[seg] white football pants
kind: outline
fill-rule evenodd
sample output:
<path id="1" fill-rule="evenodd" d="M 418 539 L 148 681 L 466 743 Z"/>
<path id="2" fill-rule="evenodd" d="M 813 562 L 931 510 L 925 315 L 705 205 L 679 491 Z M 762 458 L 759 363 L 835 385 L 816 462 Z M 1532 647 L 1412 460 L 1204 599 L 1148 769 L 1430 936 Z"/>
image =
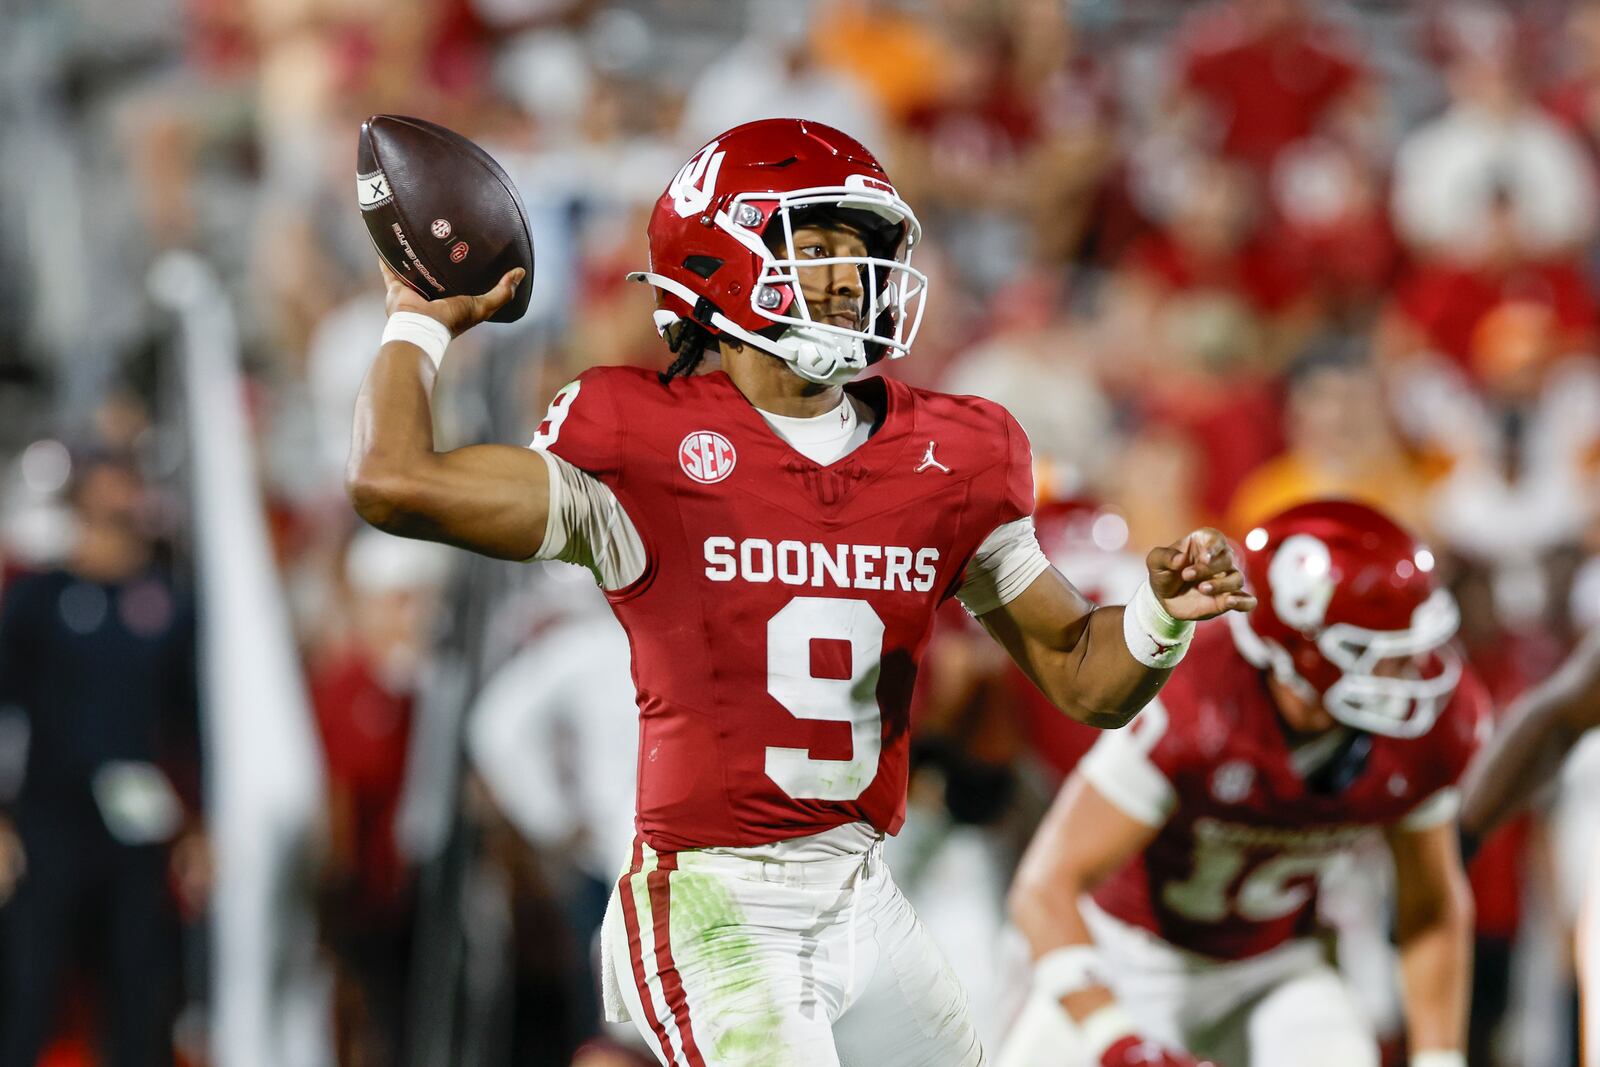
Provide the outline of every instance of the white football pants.
<path id="1" fill-rule="evenodd" d="M 1082 907 L 1114 994 L 1144 1038 L 1218 1062 L 1223 1067 L 1379 1067 L 1379 1050 L 1371 1028 L 1338 973 L 1323 961 L 1319 946 L 1309 941 L 1292 942 L 1243 961 L 1219 961 L 1180 950 L 1145 930 L 1122 922 L 1085 901 Z M 1036 994 L 1029 999 L 1000 1052 L 996 1067 L 1091 1067 L 1076 1027 L 1059 1007 Z"/>
<path id="2" fill-rule="evenodd" d="M 636 841 L 633 862 L 613 893 L 602 932 L 607 1018 L 632 1021 L 665 1067 L 979 1067 L 984 1061 L 962 987 L 886 870 L 877 845 L 863 855 L 804 861 L 762 860 L 696 851 L 659 854 Z"/>

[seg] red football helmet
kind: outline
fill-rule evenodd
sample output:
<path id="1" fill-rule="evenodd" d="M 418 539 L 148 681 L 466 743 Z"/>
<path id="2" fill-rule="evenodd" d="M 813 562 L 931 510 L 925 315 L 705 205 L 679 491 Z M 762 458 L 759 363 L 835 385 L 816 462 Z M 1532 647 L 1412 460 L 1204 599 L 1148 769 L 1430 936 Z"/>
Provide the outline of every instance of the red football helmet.
<path id="1" fill-rule="evenodd" d="M 786 360 L 803 377 L 826 385 L 850 379 L 885 354 L 895 359 L 908 353 L 920 322 L 926 277 L 910 266 L 910 253 L 920 237 L 920 225 L 869 150 L 836 129 L 799 119 L 764 119 L 738 126 L 707 143 L 680 169 L 656 204 L 648 226 L 650 270 L 628 275 L 658 289 L 657 329 L 664 331 L 680 318 L 691 318 L 715 334 L 730 336 Z M 861 271 L 866 306 L 858 329 L 813 320 L 800 292 L 797 267 L 851 262 Z M 863 231 L 868 255 L 800 260 L 784 258 L 793 247 L 794 212 L 813 208 L 831 208 Z M 775 254 L 763 239 L 772 225 L 782 226 L 784 240 Z"/>
<path id="2" fill-rule="evenodd" d="M 1460 619 L 1455 600 L 1436 582 L 1434 555 L 1397 524 L 1373 508 L 1350 501 L 1325 499 L 1292 507 L 1251 530 L 1245 537 L 1244 572 L 1259 605 L 1247 615 L 1232 613 L 1229 617 L 1237 647 L 1246 659 L 1320 704 L 1342 724 L 1374 733 L 1400 737 L 1419 737 L 1429 730 L 1454 691 L 1461 672 L 1461 660 L 1450 644 Z"/>

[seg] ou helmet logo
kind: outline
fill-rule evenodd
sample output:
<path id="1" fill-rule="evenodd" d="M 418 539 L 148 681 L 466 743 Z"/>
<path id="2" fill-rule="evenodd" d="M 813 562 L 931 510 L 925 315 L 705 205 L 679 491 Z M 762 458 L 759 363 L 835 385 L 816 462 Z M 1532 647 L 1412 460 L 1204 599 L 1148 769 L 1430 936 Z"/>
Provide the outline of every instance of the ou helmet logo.
<path id="1" fill-rule="evenodd" d="M 1335 590 L 1331 553 L 1327 545 L 1317 537 L 1307 534 L 1294 534 L 1284 540 L 1273 557 L 1268 569 L 1268 578 L 1272 591 L 1274 613 L 1286 624 L 1303 631 L 1320 629 L 1324 623 L 1328 606 Z"/>
<path id="2" fill-rule="evenodd" d="M 687 435 L 680 444 L 678 454 L 681 468 L 694 481 L 704 484 L 713 484 L 721 481 L 731 474 L 736 463 L 736 451 L 730 441 L 719 433 L 707 430 L 697 430 Z"/>
<path id="3" fill-rule="evenodd" d="M 718 142 L 714 141 L 704 147 L 681 168 L 668 187 L 667 193 L 673 198 L 674 208 L 679 216 L 686 218 L 702 213 L 709 206 L 714 194 L 717 178 L 725 153 L 716 151 Z"/>

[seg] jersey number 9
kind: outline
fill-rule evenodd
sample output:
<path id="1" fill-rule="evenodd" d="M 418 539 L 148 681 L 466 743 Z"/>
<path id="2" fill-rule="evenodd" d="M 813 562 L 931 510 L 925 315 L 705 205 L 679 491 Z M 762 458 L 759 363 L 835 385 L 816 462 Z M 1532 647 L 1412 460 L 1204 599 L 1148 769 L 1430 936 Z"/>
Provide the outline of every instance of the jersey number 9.
<path id="1" fill-rule="evenodd" d="M 860 600 L 796 596 L 770 619 L 767 629 L 768 691 L 796 719 L 850 723 L 853 750 L 850 760 L 817 760 L 804 748 L 768 747 L 765 752 L 765 773 L 792 798 L 852 802 L 863 793 L 876 776 L 881 750 L 881 717 L 877 694 L 885 626 L 870 604 Z M 841 642 L 848 645 L 848 669 L 832 673 L 845 676 L 817 677 L 812 671 L 817 642 Z"/>

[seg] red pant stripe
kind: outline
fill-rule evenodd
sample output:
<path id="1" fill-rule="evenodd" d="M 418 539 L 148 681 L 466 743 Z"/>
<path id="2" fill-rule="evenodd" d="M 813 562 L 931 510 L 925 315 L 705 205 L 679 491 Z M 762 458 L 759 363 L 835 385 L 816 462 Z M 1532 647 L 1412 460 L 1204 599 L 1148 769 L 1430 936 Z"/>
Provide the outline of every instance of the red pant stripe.
<path id="1" fill-rule="evenodd" d="M 660 853 L 658 857 L 658 867 L 646 876 L 654 922 L 655 947 L 658 973 L 661 979 L 666 1001 L 676 1020 L 684 1052 L 690 1067 L 705 1067 L 705 1062 L 698 1049 L 693 1033 L 686 993 L 673 959 L 670 942 L 670 872 L 676 869 L 676 853 Z"/>
<path id="2" fill-rule="evenodd" d="M 632 882 L 643 866 L 642 842 L 636 838 L 630 870 L 619 879 L 618 888 L 629 945 L 629 958 L 645 1018 L 660 1044 L 666 1065 L 675 1067 L 676 1061 L 665 1029 L 654 1010 L 643 959 L 640 929 Z"/>

